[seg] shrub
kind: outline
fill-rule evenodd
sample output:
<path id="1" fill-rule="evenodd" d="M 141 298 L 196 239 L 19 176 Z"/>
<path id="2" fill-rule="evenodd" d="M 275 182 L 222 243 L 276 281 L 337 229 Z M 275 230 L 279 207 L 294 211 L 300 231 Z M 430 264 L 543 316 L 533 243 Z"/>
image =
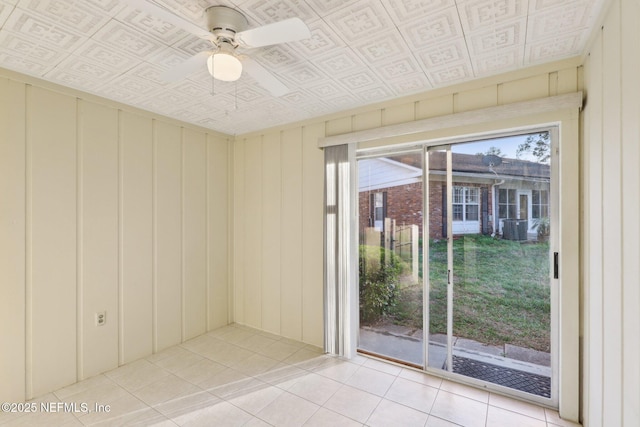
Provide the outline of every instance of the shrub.
<path id="1" fill-rule="evenodd" d="M 402 262 L 398 256 L 391 251 L 386 251 L 383 247 L 362 245 L 359 249 L 359 276 L 360 318 L 362 323 L 373 323 L 381 317 L 388 314 L 396 304 L 398 293 L 398 281 L 402 268 Z"/>

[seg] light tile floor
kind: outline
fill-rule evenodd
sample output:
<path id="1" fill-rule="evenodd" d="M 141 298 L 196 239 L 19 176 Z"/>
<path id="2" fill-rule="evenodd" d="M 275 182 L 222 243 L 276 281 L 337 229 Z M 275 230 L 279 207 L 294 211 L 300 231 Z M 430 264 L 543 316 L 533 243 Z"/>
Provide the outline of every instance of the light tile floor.
<path id="1" fill-rule="evenodd" d="M 445 380 L 414 370 L 360 356 L 347 360 L 323 354 L 318 348 L 238 325 L 230 325 L 111 371 L 56 391 L 33 401 L 39 406 L 41 402 L 51 403 L 76 404 L 78 412 L 64 412 L 64 406 L 56 413 L 39 412 L 30 414 L 0 413 L 0 426 L 80 426 L 84 425 L 121 426 L 137 425 L 156 426 L 408 426 L 442 427 L 447 426 L 527 426 L 536 427 L 577 426 L 560 419 L 557 412 Z M 84 413 L 82 404 L 92 409 L 97 405 L 110 405 L 110 411 Z"/>

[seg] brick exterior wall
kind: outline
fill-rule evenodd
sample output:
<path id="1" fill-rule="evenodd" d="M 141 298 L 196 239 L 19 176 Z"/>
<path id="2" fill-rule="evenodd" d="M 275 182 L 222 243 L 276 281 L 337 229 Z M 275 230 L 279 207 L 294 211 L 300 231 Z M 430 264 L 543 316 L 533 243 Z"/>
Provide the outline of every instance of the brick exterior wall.
<path id="1" fill-rule="evenodd" d="M 372 226 L 373 220 L 370 207 L 370 195 L 379 192 L 387 192 L 387 217 L 396 220 L 397 226 L 414 224 L 418 225 L 420 234 L 422 238 L 422 224 L 423 220 L 422 213 L 422 182 L 380 189 L 360 193 L 359 198 L 360 232 L 364 233 L 364 228 Z M 429 199 L 431 203 L 431 210 L 429 220 L 429 238 L 434 239 L 443 239 L 443 223 L 447 221 L 443 217 L 443 190 L 445 183 L 441 181 L 430 181 L 429 190 Z M 493 203 L 490 185 L 465 183 L 455 184 L 469 187 L 488 188 L 488 216 L 493 215 Z M 480 196 L 480 218 L 482 227 L 482 200 Z M 492 222 L 488 221 L 487 229 L 492 230 Z"/>

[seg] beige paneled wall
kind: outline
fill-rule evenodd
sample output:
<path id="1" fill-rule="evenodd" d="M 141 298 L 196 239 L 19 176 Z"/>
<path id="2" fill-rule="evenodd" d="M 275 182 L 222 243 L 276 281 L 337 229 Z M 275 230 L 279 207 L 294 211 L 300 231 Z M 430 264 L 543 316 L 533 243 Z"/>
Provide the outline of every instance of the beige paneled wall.
<path id="1" fill-rule="evenodd" d="M 323 186 L 323 152 L 316 147 L 319 138 L 433 117 L 578 91 L 580 69 L 573 60 L 563 63 L 522 71 L 427 93 L 423 96 L 391 101 L 380 106 L 308 122 L 300 125 L 237 137 L 234 146 L 235 245 L 234 279 L 235 299 L 235 321 L 319 346 L 323 345 L 323 217 L 322 208 Z"/>
<path id="2" fill-rule="evenodd" d="M 640 415 L 640 287 L 640 225 L 638 218 L 640 206 L 640 85 L 637 75 L 640 64 L 640 52 L 637 45 L 640 35 L 637 19 L 640 14 L 640 4 L 633 0 L 614 0 L 603 25 L 598 32 L 585 64 L 585 87 L 587 94 L 583 125 L 584 144 L 583 171 L 585 220 L 584 225 L 583 275 L 585 279 L 585 318 L 584 419 L 586 426 L 636 426 Z"/>
<path id="3" fill-rule="evenodd" d="M 0 78 L 0 335 L 3 341 L 0 353 L 0 401 L 18 401 L 40 395 L 145 356 L 229 322 L 229 264 L 230 140 L 226 137 L 148 114 L 120 109 L 116 105 L 92 96 L 85 99 L 71 90 L 24 81 L 11 75 Z M 96 326 L 96 312 L 106 312 L 106 325 Z"/>

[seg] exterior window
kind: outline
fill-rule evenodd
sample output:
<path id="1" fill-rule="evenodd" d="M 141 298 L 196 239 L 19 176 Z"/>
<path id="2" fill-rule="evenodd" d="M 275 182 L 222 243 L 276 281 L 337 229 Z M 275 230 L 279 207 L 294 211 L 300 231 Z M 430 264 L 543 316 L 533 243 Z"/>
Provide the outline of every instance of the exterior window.
<path id="1" fill-rule="evenodd" d="M 479 188 L 471 187 L 453 187 L 453 221 L 478 221 L 479 217 Z"/>
<path id="2" fill-rule="evenodd" d="M 532 190 L 532 218 L 536 219 L 549 217 L 549 194 L 548 190 Z"/>
<path id="3" fill-rule="evenodd" d="M 499 211 L 499 219 L 517 219 L 516 198 L 516 189 L 499 189 L 498 199 Z"/>
<path id="4" fill-rule="evenodd" d="M 384 221 L 386 216 L 387 192 L 378 192 L 370 195 L 370 203 L 371 221 L 370 226 L 374 227 L 378 231 L 384 231 Z"/>

